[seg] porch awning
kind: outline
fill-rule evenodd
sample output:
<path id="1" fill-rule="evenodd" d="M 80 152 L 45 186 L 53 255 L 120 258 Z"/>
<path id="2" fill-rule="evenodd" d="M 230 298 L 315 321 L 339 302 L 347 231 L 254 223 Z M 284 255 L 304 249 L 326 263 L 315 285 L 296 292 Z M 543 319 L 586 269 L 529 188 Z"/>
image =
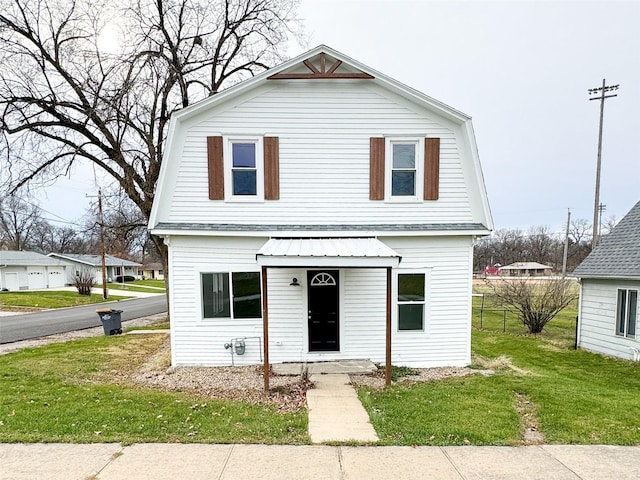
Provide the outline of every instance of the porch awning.
<path id="1" fill-rule="evenodd" d="M 260 266 L 275 267 L 347 267 L 368 268 L 397 267 L 401 259 L 399 254 L 382 242 L 374 238 L 272 238 L 265 243 L 256 255 L 257 262 Z"/>

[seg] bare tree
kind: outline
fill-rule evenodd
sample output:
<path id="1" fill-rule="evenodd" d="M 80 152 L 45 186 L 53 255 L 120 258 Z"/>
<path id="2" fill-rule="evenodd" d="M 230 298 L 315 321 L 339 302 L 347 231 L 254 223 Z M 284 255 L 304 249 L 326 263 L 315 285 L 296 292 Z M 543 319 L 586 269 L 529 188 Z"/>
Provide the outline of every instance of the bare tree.
<path id="1" fill-rule="evenodd" d="M 81 254 L 87 252 L 86 243 L 81 233 L 68 226 L 56 226 L 44 221 L 35 231 L 31 243 L 33 250 L 45 254 L 53 252 L 62 253 L 76 253 Z"/>
<path id="2" fill-rule="evenodd" d="M 492 235 L 479 240 L 474 249 L 474 271 L 481 272 L 487 267 L 497 263 L 507 265 L 516 262 L 525 262 L 534 261 L 552 266 L 555 270 L 559 270 L 563 260 L 564 239 L 562 235 L 551 232 L 548 226 L 535 226 L 528 229 L 526 234 L 517 229 L 503 229 L 495 231 Z M 572 271 L 591 251 L 590 233 L 591 227 L 588 221 L 582 219 L 578 219 L 571 222 L 569 231 L 568 270 Z"/>
<path id="3" fill-rule="evenodd" d="M 505 306 L 509 306 L 515 309 L 523 323 L 528 329 L 529 333 L 539 334 L 548 322 L 554 318 L 559 312 L 576 300 L 577 296 L 572 280 L 563 277 L 539 282 L 524 278 L 519 278 L 494 280 L 486 282 L 495 298 Z"/>
<path id="4" fill-rule="evenodd" d="M 0 118 L 1 148 L 6 149 L 7 171 L 14 189 L 39 179 L 45 179 L 66 173 L 76 161 L 89 161 L 111 175 L 145 218 L 149 217 L 163 154 L 163 146 L 172 113 L 256 73 L 281 60 L 284 52 L 283 43 L 298 27 L 295 16 L 298 0 L 138 0 L 132 3 L 103 0 L 0 0 Z M 99 35 L 110 23 L 120 27 L 120 51 L 107 53 L 100 49 Z M 156 249 L 165 253 L 161 239 L 153 238 Z"/>
<path id="5" fill-rule="evenodd" d="M 113 191 L 103 191 L 103 217 L 101 226 L 97 204 L 93 205 L 88 214 L 84 229 L 87 251 L 96 254 L 100 254 L 100 232 L 102 227 L 104 235 L 105 249 L 107 253 L 124 259 L 136 260 L 148 238 L 146 226 L 147 222 L 139 208 L 121 191 L 117 189 Z"/>
<path id="6" fill-rule="evenodd" d="M 558 240 L 554 238 L 548 226 L 544 225 L 540 226 L 531 227 L 528 232 L 526 243 L 527 254 L 526 255 L 527 260 L 542 263 L 549 263 L 553 257 L 558 245 Z"/>
<path id="7" fill-rule="evenodd" d="M 608 235 L 613 229 L 617 224 L 619 220 L 616 215 L 611 215 L 603 219 L 601 227 L 601 235 Z"/>
<path id="8" fill-rule="evenodd" d="M 30 203 L 24 200 L 17 195 L 10 195 L 0 201 L 0 248 L 19 251 L 30 248 L 34 232 L 42 227 L 44 223 L 41 215 L 40 208 L 35 204 Z"/>
<path id="9" fill-rule="evenodd" d="M 591 243 L 591 239 L 592 227 L 591 223 L 585 219 L 578 218 L 571 220 L 569 228 L 569 236 L 571 241 L 575 244 L 579 244 L 583 242 Z"/>

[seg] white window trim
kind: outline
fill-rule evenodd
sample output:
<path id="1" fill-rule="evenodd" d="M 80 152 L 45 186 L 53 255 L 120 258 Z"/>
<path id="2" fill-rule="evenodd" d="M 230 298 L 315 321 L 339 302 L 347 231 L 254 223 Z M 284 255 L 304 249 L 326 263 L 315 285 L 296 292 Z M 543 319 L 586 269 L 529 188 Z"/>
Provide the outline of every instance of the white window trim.
<path id="1" fill-rule="evenodd" d="M 637 337 L 637 334 L 640 305 L 640 290 L 633 288 L 618 288 L 616 291 L 616 307 L 615 330 L 616 337 L 633 339 Z M 631 300 L 630 292 L 632 291 L 636 292 L 635 326 L 636 330 L 636 334 L 632 335 L 628 334 Z M 619 300 L 621 291 L 626 291 L 625 300 L 625 304 L 624 333 L 619 333 L 619 328 L 620 320 L 619 316 L 620 312 L 620 307 Z"/>
<path id="2" fill-rule="evenodd" d="M 401 269 L 394 269 L 392 273 L 392 329 L 395 335 L 413 335 L 418 334 L 430 336 L 431 312 L 431 273 L 432 267 L 423 267 L 425 268 Z M 404 274 L 424 274 L 425 280 L 423 323 L 423 328 L 420 330 L 399 330 L 398 299 L 398 276 Z"/>
<path id="3" fill-rule="evenodd" d="M 250 318 L 235 318 L 234 305 L 234 297 L 232 287 L 232 279 L 233 273 L 258 273 L 260 280 L 260 290 L 261 300 L 263 296 L 261 270 L 238 267 L 213 267 L 204 269 L 197 271 L 198 296 L 197 300 L 200 305 L 200 317 L 202 322 L 215 322 L 231 320 L 239 322 L 248 321 L 262 320 L 262 304 L 260 317 Z M 215 273 L 228 274 L 228 283 L 229 299 L 230 303 L 229 307 L 230 317 L 205 317 L 204 312 L 204 303 L 202 278 L 203 274 L 213 274 Z"/>
<path id="4" fill-rule="evenodd" d="M 413 136 L 409 137 L 385 137 L 385 201 L 396 203 L 415 203 L 423 200 L 424 180 L 424 137 Z M 393 144 L 413 144 L 416 146 L 415 165 L 416 174 L 415 181 L 415 195 L 411 196 L 392 196 L 392 189 L 393 151 Z"/>
<path id="5" fill-rule="evenodd" d="M 259 136 L 225 136 L 223 143 L 224 171 L 224 179 L 225 201 L 230 202 L 264 202 L 264 166 L 263 143 L 263 137 Z M 232 165 L 232 145 L 235 143 L 251 143 L 255 144 L 256 178 L 256 195 L 233 195 Z"/>

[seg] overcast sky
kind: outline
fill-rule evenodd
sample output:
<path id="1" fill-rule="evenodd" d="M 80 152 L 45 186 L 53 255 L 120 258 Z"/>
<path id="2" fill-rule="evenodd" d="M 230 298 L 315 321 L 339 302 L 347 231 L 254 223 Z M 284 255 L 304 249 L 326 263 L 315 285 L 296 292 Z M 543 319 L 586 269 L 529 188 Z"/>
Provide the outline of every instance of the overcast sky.
<path id="1" fill-rule="evenodd" d="M 408 1 L 302 0 L 300 12 L 309 38 L 308 49 L 322 43 L 471 116 L 496 229 L 549 225 L 553 231 L 561 231 L 569 207 L 573 217 L 592 220 L 598 135 L 599 101 L 589 101 L 588 89 L 600 86 L 604 77 L 609 85 L 621 84 L 616 97 L 606 100 L 602 157 L 601 202 L 606 205 L 605 216 L 622 217 L 640 198 L 640 43 L 640 1 L 615 2 L 555 1 L 462 2 L 422 0 Z M 47 189 L 46 210 L 70 221 L 82 215 L 85 191 L 94 191 L 91 168 L 76 170 L 74 178 Z M 302 53 L 306 49 L 295 46 L 288 49 L 290 57 Z M 57 200 L 71 196 L 77 200 L 64 204 Z"/>

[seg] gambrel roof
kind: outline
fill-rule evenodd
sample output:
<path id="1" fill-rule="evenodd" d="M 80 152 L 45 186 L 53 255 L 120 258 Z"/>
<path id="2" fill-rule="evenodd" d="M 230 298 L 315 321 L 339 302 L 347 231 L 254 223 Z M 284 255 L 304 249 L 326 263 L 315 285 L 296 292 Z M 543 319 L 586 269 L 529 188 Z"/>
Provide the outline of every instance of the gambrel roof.
<path id="1" fill-rule="evenodd" d="M 610 234 L 603 237 L 601 241 L 591 253 L 576 269 L 573 274 L 578 277 L 585 278 L 605 278 L 640 279 L 640 200 L 615 227 Z"/>
<path id="2" fill-rule="evenodd" d="M 168 235 L 172 232 L 184 234 L 186 228 L 191 231 L 209 235 L 212 229 L 222 233 L 226 224 L 229 232 L 258 223 L 238 214 L 236 223 L 194 217 L 196 213 L 187 220 L 171 218 L 172 199 L 176 197 L 176 179 L 194 178 L 195 186 L 201 177 L 193 176 L 197 168 L 191 165 L 187 168 L 195 168 L 191 173 L 181 175 L 180 164 L 187 161 L 183 144 L 188 142 L 189 155 L 194 155 L 198 148 L 211 140 L 210 148 L 221 150 L 222 134 L 218 128 L 208 130 L 202 126 L 210 118 L 217 118 L 268 92 L 317 82 L 319 87 L 331 83 L 356 85 L 365 92 L 383 92 L 398 105 L 422 115 L 426 112 L 436 118 L 444 131 L 456 131 L 458 143 L 449 150 L 464 157 L 464 181 L 471 218 L 460 227 L 455 218 L 441 230 L 447 234 L 462 234 L 483 235 L 493 229 L 493 225 L 471 120 L 468 115 L 397 81 L 325 45 L 321 45 L 313 49 L 199 102 L 172 114 L 165 150 L 148 227 L 156 234 Z M 266 101 L 260 108 L 276 115 L 288 106 Z M 266 141 L 275 138 L 282 133 L 278 129 L 262 132 Z M 434 230 L 435 224 L 444 225 L 439 221 L 423 222 L 431 225 L 421 230 Z M 383 231 L 389 222 L 381 222 L 373 231 Z M 211 175 L 220 183 L 225 182 L 222 174 Z M 209 200 L 219 200 L 219 193 L 211 197 L 211 182 Z M 255 135 L 255 119 L 248 123 Z M 202 155 L 202 165 L 207 165 L 207 157 Z M 387 132 L 376 132 L 377 137 L 383 137 Z M 276 225 L 276 230 L 280 230 L 287 225 Z M 236 135 L 243 132 L 236 129 L 232 131 Z M 252 230 L 265 230 L 259 226 Z M 320 225 L 323 229 L 332 225 Z"/>

